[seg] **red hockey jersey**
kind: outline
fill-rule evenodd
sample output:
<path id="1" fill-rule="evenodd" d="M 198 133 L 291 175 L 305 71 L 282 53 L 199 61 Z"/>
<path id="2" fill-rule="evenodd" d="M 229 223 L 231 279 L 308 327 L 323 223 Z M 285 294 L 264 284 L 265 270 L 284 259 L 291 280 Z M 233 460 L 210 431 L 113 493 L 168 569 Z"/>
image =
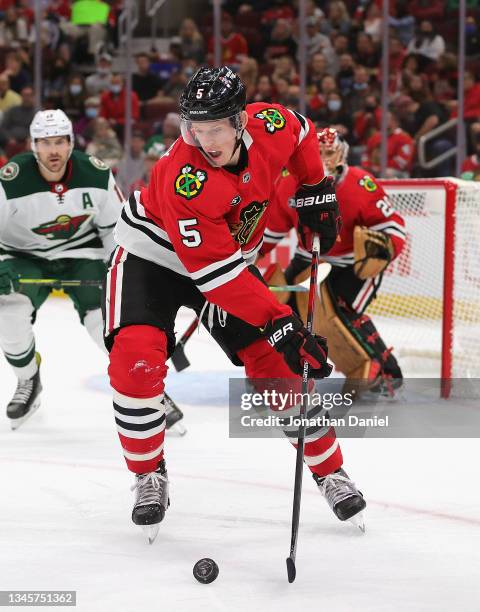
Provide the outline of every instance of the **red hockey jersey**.
<path id="1" fill-rule="evenodd" d="M 242 138 L 242 166 L 234 173 L 225 168 L 212 167 L 199 150 L 179 139 L 154 167 L 149 187 L 135 192 L 125 205 L 115 231 L 116 242 L 133 254 L 190 277 L 207 300 L 253 325 L 264 325 L 275 316 L 291 312 L 289 308 L 279 304 L 274 296 L 246 267 L 253 262 L 261 246 L 274 185 L 284 166 L 288 165 L 299 183 L 315 184 L 324 176 L 314 125 L 301 115 L 276 104 L 255 103 L 247 106 L 248 124 Z"/>
<path id="2" fill-rule="evenodd" d="M 403 248 L 406 234 L 404 220 L 394 209 L 381 185 L 363 168 L 347 166 L 346 170 L 335 188 L 342 221 L 342 227 L 335 244 L 327 255 L 322 255 L 322 260 L 341 266 L 354 265 L 353 245 L 353 233 L 356 225 L 368 226 L 372 229 L 383 231 L 391 237 L 396 257 Z M 269 213 L 261 254 L 266 254 L 288 234 L 291 228 L 297 227 L 297 212 L 288 206 L 288 200 L 295 192 L 298 186 L 296 178 L 285 171 L 277 183 L 275 199 Z M 307 255 L 301 247 L 297 250 L 301 256 Z"/>

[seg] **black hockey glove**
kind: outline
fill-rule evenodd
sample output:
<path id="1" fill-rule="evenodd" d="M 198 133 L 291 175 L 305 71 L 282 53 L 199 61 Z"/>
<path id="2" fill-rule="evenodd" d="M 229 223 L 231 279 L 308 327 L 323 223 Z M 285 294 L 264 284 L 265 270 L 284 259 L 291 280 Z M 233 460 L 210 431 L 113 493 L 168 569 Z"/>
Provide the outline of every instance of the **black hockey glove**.
<path id="1" fill-rule="evenodd" d="M 299 219 L 299 225 L 298 229 L 303 243 L 307 249 L 311 250 L 312 233 L 320 233 L 321 243 L 321 254 L 327 253 L 333 246 L 341 226 L 341 220 L 335 192 L 334 179 L 328 175 L 315 185 L 302 185 L 293 198 Z"/>
<path id="2" fill-rule="evenodd" d="M 0 295 L 9 295 L 10 293 L 19 291 L 20 287 L 19 279 L 19 275 L 17 274 L 9 260 L 0 261 Z"/>
<path id="3" fill-rule="evenodd" d="M 293 315 L 275 318 L 264 328 L 263 333 L 272 347 L 282 354 L 288 366 L 295 374 L 302 375 L 304 360 L 308 361 L 310 368 L 309 372 L 311 378 L 320 378 L 329 377 L 333 367 L 327 363 L 327 346 L 325 338 L 311 334 L 304 326 L 299 318 Z"/>

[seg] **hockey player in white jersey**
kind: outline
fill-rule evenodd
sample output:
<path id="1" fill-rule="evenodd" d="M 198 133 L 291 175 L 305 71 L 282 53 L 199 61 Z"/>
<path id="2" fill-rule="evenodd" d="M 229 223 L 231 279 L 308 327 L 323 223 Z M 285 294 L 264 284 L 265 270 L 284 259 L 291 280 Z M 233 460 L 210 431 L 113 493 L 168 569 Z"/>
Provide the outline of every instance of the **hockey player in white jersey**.
<path id="1" fill-rule="evenodd" d="M 71 122 L 61 109 L 37 112 L 30 127 L 31 151 L 14 156 L 0 171 L 0 347 L 18 379 L 17 389 L 7 408 L 7 415 L 14 430 L 39 407 L 41 387 L 39 370 L 40 356 L 36 351 L 33 324 L 37 311 L 49 295 L 51 288 L 39 285 L 20 285 L 20 279 L 39 279 L 44 278 L 92 280 L 103 281 L 106 268 L 105 262 L 113 248 L 112 232 L 121 210 L 123 198 L 107 165 L 97 158 L 73 150 L 74 140 Z M 104 351 L 102 317 L 100 307 L 101 287 L 71 287 L 65 290 L 73 303 L 82 323 L 96 344 Z"/>

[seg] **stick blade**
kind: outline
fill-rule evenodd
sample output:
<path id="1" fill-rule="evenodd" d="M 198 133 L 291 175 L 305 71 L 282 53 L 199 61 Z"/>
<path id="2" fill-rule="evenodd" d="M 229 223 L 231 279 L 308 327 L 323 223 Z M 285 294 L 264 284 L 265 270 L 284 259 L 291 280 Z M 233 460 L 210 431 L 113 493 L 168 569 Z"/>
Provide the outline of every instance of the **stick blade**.
<path id="1" fill-rule="evenodd" d="M 287 570 L 288 580 L 289 583 L 293 583 L 295 581 L 296 575 L 296 568 L 294 559 L 291 556 L 286 559 Z"/>
<path id="2" fill-rule="evenodd" d="M 171 361 L 175 369 L 179 372 L 189 367 L 190 363 L 186 355 L 182 345 L 178 344 L 175 348 L 171 356 Z"/>

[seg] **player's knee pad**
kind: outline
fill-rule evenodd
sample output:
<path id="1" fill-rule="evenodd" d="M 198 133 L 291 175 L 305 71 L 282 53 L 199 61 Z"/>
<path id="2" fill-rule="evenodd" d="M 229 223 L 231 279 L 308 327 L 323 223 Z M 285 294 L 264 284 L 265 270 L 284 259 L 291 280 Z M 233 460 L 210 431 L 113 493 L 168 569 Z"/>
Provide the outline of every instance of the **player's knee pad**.
<path id="1" fill-rule="evenodd" d="M 116 334 L 110 356 L 110 364 L 108 370 L 112 387 L 120 393 L 127 396 L 139 398 L 148 398 L 160 395 L 164 390 L 164 381 L 167 370 L 166 362 L 167 358 L 167 336 L 163 330 L 149 325 L 133 325 L 123 328 Z"/>

